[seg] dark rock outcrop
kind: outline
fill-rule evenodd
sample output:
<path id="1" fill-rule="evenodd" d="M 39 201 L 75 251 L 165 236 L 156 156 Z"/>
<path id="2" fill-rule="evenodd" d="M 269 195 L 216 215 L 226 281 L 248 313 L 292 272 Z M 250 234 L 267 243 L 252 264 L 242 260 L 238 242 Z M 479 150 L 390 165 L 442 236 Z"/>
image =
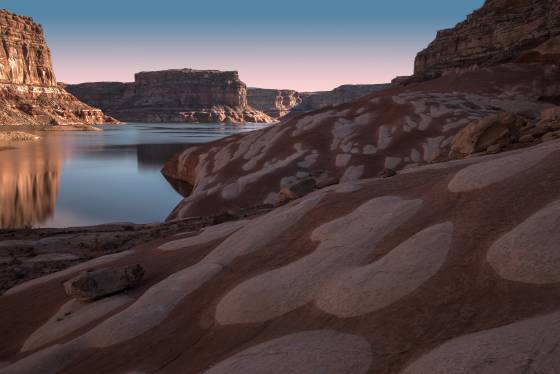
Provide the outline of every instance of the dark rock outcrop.
<path id="1" fill-rule="evenodd" d="M 0 38 L 2 42 L 0 46 L 0 125 L 70 125 L 99 124 L 117 122 L 103 114 L 101 110 L 93 108 L 81 102 L 57 84 L 51 61 L 50 52 L 44 38 L 42 27 L 34 22 L 30 17 L 19 16 L 5 10 L 0 10 Z"/>
<path id="2" fill-rule="evenodd" d="M 560 3 L 556 0 L 487 0 L 483 7 L 469 15 L 466 20 L 458 24 L 453 28 L 439 31 L 435 40 L 424 50 L 417 55 L 415 63 L 415 75 L 424 78 L 434 78 L 450 70 L 490 66 L 507 62 L 545 62 L 558 64 L 560 60 L 559 41 L 552 38 L 560 36 Z"/>
<path id="3" fill-rule="evenodd" d="M 237 71 L 227 71 L 180 69 L 136 73 L 134 82 L 129 83 L 111 82 L 100 82 L 65 85 L 67 90 L 89 104 L 98 106 L 111 115 L 123 121 L 138 122 L 226 122 L 234 123 L 253 122 L 274 123 L 274 119 L 248 105 L 246 85 L 240 80 Z"/>
<path id="4" fill-rule="evenodd" d="M 66 294 L 82 301 L 91 301 L 117 293 L 137 286 L 141 281 L 144 275 L 144 269 L 139 265 L 131 265 L 115 268 L 103 268 L 86 271 L 64 283 L 64 286 Z"/>

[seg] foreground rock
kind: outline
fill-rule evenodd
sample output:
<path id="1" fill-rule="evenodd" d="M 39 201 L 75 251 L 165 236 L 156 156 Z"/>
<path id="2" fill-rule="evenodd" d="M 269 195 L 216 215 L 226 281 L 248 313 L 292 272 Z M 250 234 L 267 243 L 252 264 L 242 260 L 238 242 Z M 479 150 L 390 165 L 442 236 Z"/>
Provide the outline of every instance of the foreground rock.
<path id="1" fill-rule="evenodd" d="M 276 121 L 261 111 L 256 110 L 247 104 L 247 86 L 240 80 L 237 71 L 227 71 L 180 69 L 163 71 L 143 72 L 135 74 L 135 81 L 131 83 L 107 82 L 86 83 L 74 85 L 65 85 L 66 89 L 88 104 L 100 107 L 106 112 L 122 121 L 137 122 L 219 122 L 235 123 L 254 122 L 271 123 Z"/>
<path id="2" fill-rule="evenodd" d="M 64 288 L 67 295 L 81 301 L 91 301 L 105 297 L 138 286 L 142 280 L 144 273 L 144 269 L 139 265 L 129 265 L 127 266 L 112 268 L 103 268 L 86 271 L 64 283 Z"/>
<path id="3" fill-rule="evenodd" d="M 100 124 L 117 122 L 113 119 L 104 115 L 102 111 L 86 105 L 57 85 L 53 69 L 49 50 L 46 43 L 41 26 L 33 22 L 31 18 L 16 15 L 5 10 L 0 10 L 0 38 L 2 42 L 0 50 L 0 125 L 34 125 L 38 126 Z"/>
<path id="4" fill-rule="evenodd" d="M 392 178 L 352 181 L 323 188 L 262 215 L 166 236 L 113 255 L 100 257 L 76 267 L 19 285 L 0 297 L 0 333 L 11 338 L 0 341 L 0 360 L 7 362 L 0 373 L 44 373 L 47 367 L 50 372 L 117 373 L 135 372 L 190 373 L 457 373 L 501 373 L 554 372 L 560 370 L 560 357 L 555 350 L 560 343 L 560 257 L 556 246 L 560 237 L 560 140 L 518 150 L 402 170 Z M 148 276 L 133 290 L 84 305 L 70 303 L 60 284 L 87 269 L 117 268 L 138 263 Z"/>

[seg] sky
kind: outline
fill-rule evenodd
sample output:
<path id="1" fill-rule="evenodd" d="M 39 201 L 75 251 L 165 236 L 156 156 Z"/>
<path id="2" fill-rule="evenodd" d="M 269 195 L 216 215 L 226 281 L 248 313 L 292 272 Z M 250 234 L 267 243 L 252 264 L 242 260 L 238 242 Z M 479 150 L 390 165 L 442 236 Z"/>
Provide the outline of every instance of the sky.
<path id="1" fill-rule="evenodd" d="M 238 70 L 241 79 L 250 87 L 295 89 L 301 91 L 329 90 L 342 84 L 384 83 L 399 75 L 412 74 L 414 56 L 434 39 L 437 30 L 450 27 L 463 20 L 467 14 L 483 5 L 483 0 L 203 0 L 1 0 L 0 7 L 16 13 L 33 17 L 44 28 L 58 81 L 69 83 L 100 81 L 133 81 L 135 72 L 178 68 Z"/>

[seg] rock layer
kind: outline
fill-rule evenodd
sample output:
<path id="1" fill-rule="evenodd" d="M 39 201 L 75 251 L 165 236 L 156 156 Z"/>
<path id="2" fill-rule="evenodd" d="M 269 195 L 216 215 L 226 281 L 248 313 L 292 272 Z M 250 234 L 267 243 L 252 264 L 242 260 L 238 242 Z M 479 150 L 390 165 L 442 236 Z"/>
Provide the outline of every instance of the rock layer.
<path id="1" fill-rule="evenodd" d="M 137 73 L 133 83 L 105 82 L 84 83 L 75 85 L 65 85 L 67 90 L 89 104 L 98 106 L 119 120 L 133 122 L 228 122 L 232 123 L 255 122 L 272 123 L 274 119 L 248 105 L 246 85 L 240 80 L 237 71 L 227 71 L 180 69 Z"/>
<path id="2" fill-rule="evenodd" d="M 424 50 L 417 55 L 415 63 L 415 75 L 426 78 L 436 77 L 450 70 L 489 66 L 501 63 L 514 61 L 559 63 L 558 40 L 552 38 L 560 36 L 560 3 L 555 0 L 486 0 L 483 7 L 469 15 L 466 20 L 458 24 L 453 28 L 439 31 L 435 40 Z"/>
<path id="3" fill-rule="evenodd" d="M 103 114 L 101 110 L 93 108 L 81 102 L 57 84 L 51 61 L 50 53 L 43 35 L 42 27 L 34 22 L 30 17 L 19 16 L 4 10 L 0 10 L 0 38 L 2 42 L 0 49 L 0 125 L 63 125 L 86 124 L 101 124 L 115 121 Z"/>

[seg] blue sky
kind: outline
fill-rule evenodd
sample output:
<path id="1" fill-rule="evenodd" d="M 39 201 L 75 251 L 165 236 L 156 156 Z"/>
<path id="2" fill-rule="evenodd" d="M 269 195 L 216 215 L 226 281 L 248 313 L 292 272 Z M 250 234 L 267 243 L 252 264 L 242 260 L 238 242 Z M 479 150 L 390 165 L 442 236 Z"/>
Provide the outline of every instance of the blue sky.
<path id="1" fill-rule="evenodd" d="M 31 16 L 44 27 L 58 79 L 69 83 L 105 80 L 131 81 L 136 71 L 189 67 L 202 69 L 239 70 L 241 79 L 251 86 L 275 88 L 292 88 L 304 91 L 330 89 L 344 83 L 377 83 L 387 81 L 395 76 L 412 73 L 414 55 L 433 39 L 437 30 L 455 25 L 469 13 L 482 5 L 483 0 L 338 0 L 275 0 L 208 0 L 204 1 L 154 0 L 102 0 L 90 1 L 50 0 L 3 0 L 0 6 L 16 13 Z"/>

